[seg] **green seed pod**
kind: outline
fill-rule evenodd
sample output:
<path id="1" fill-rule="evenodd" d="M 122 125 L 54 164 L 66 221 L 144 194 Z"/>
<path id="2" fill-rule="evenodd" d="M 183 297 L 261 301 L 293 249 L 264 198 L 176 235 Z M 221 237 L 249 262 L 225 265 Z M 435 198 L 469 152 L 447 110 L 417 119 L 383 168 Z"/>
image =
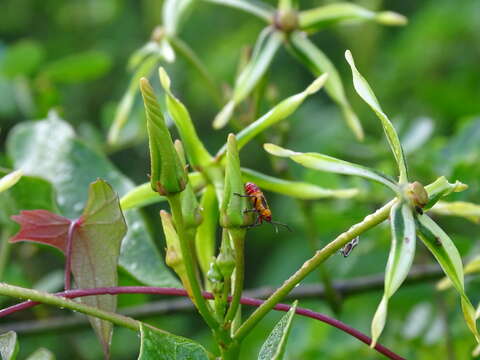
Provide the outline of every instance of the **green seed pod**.
<path id="1" fill-rule="evenodd" d="M 207 279 L 212 283 L 217 283 L 222 282 L 224 281 L 224 277 L 222 275 L 218 266 L 217 265 L 216 261 L 212 261 L 210 264 L 210 267 L 207 273 Z"/>
<path id="2" fill-rule="evenodd" d="M 216 264 L 224 278 L 229 278 L 232 274 L 235 267 L 235 253 L 231 246 L 230 236 L 228 230 L 223 230 L 221 247 L 220 252 L 216 260 Z"/>
<path id="3" fill-rule="evenodd" d="M 419 209 L 423 209 L 427 204 L 429 200 L 429 197 L 427 192 L 424 187 L 420 182 L 416 181 L 414 182 L 409 184 L 406 191 L 406 194 L 415 208 Z"/>
<path id="4" fill-rule="evenodd" d="M 140 79 L 140 87 L 144 101 L 147 118 L 147 125 L 151 163 L 151 169 L 150 180 L 152 189 L 162 195 L 168 195 L 177 193 L 184 190 L 188 181 L 187 173 L 182 165 L 173 145 L 171 137 L 164 120 L 160 106 L 157 100 L 152 87 L 146 78 Z"/>

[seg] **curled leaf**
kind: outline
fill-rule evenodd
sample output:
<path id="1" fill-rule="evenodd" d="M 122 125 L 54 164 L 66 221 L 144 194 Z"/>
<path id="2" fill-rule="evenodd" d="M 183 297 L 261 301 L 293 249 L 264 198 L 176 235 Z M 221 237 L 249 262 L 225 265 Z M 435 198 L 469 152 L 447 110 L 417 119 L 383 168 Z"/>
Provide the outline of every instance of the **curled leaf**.
<path id="1" fill-rule="evenodd" d="M 433 206 L 443 197 L 447 196 L 453 192 L 461 192 L 467 189 L 468 185 L 464 184 L 457 180 L 455 183 L 449 183 L 447 179 L 444 176 L 440 177 L 432 183 L 426 186 L 425 189 L 427 191 L 429 200 L 427 204 L 424 208 L 424 210 L 428 210 Z"/>

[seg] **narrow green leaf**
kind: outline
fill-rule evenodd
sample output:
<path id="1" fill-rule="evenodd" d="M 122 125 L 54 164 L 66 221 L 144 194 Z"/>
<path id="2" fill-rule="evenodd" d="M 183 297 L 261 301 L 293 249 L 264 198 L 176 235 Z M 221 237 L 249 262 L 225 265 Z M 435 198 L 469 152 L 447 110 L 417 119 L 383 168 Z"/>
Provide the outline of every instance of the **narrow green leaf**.
<path id="1" fill-rule="evenodd" d="M 32 122 L 23 122 L 12 129 L 7 140 L 7 152 L 16 168 L 22 168 L 25 174 L 38 176 L 48 180 L 54 185 L 57 195 L 57 200 L 60 213 L 69 218 L 76 218 L 80 216 L 86 199 L 86 190 L 90 183 L 98 178 L 106 179 L 121 196 L 134 187 L 132 182 L 117 170 L 106 157 L 94 151 L 76 138 L 70 125 L 56 116 L 52 113 L 47 120 Z M 120 266 L 128 273 L 139 281 L 147 285 L 172 287 L 179 286 L 178 282 L 169 271 L 153 241 L 144 221 L 137 210 L 129 210 L 124 214 L 128 227 L 128 233 L 122 244 L 120 260 Z M 15 187 L 4 194 L 13 191 Z M 54 196 L 50 190 L 49 196 Z"/>
<path id="2" fill-rule="evenodd" d="M 285 351 L 288 337 L 291 327 L 293 318 L 298 302 L 296 300 L 290 309 L 281 319 L 276 325 L 264 343 L 259 353 L 258 360 L 283 360 Z"/>
<path id="3" fill-rule="evenodd" d="M 239 132 L 236 136 L 238 143 L 238 147 L 239 151 L 243 147 L 256 136 L 270 127 L 289 116 L 296 111 L 306 98 L 320 90 L 325 83 L 328 75 L 324 74 L 318 78 L 302 92 L 287 98 L 278 104 L 267 113 L 257 120 Z M 221 156 L 225 153 L 227 145 L 226 144 L 217 152 L 217 157 Z"/>
<path id="4" fill-rule="evenodd" d="M 341 79 L 335 67 L 328 57 L 303 33 L 299 31 L 293 31 L 289 38 L 289 47 L 297 58 L 311 71 L 314 76 L 319 76 L 324 73 L 328 73 L 329 77 L 325 85 L 325 90 L 329 95 L 340 107 L 347 124 L 359 140 L 363 140 L 364 136 L 363 130 L 360 122 L 347 99 Z"/>
<path id="5" fill-rule="evenodd" d="M 464 275 L 472 274 L 480 272 L 480 255 L 477 255 L 466 264 L 464 268 Z M 445 290 L 451 287 L 453 285 L 452 284 L 448 277 L 444 278 L 438 282 L 436 286 L 438 290 Z M 478 314 L 478 309 L 477 312 Z"/>
<path id="6" fill-rule="evenodd" d="M 166 360 L 211 360 L 211 358 L 206 350 L 200 345 L 188 339 L 170 334 L 151 327 L 148 324 L 140 323 L 141 341 L 140 352 L 138 360 L 155 360 L 159 359 Z"/>
<path id="7" fill-rule="evenodd" d="M 275 9 L 268 4 L 259 1 L 253 0 L 203 0 L 203 1 L 217 4 L 234 8 L 244 11 L 248 13 L 256 16 L 268 23 L 270 23 L 273 19 Z"/>
<path id="8" fill-rule="evenodd" d="M 90 185 L 87 203 L 81 217 L 81 224 L 75 232 L 72 245 L 72 270 L 77 288 L 89 288 L 112 287 L 117 286 L 118 282 L 117 267 L 121 242 L 126 233 L 127 227 L 120 208 L 118 197 L 109 184 L 102 180 L 98 180 Z M 93 317 L 88 317 L 103 346 L 104 352 L 108 359 L 113 327 L 110 322 Z M 112 312 L 116 311 L 117 297 L 108 295 L 100 295 L 81 298 L 81 302 L 100 309 Z"/>
<path id="9" fill-rule="evenodd" d="M 14 331 L 10 331 L 0 335 L 0 350 L 1 360 L 15 360 L 17 356 L 19 349 L 19 345 L 17 339 L 17 335 Z"/>
<path id="10" fill-rule="evenodd" d="M 354 88 L 360 97 L 368 104 L 378 117 L 380 119 L 386 136 L 397 163 L 399 169 L 400 179 L 400 183 L 406 183 L 408 180 L 408 176 L 406 162 L 398 135 L 395 129 L 385 113 L 383 112 L 373 91 L 364 77 L 360 74 L 355 65 L 351 52 L 348 49 L 345 53 L 345 57 L 351 68 L 352 72 Z"/>
<path id="11" fill-rule="evenodd" d="M 432 207 L 430 211 L 437 214 L 441 215 L 452 216 L 456 216 L 463 217 L 475 223 L 480 223 L 480 205 L 468 202 L 459 201 L 453 202 L 449 202 L 439 201 Z"/>
<path id="12" fill-rule="evenodd" d="M 428 192 L 429 200 L 427 204 L 424 208 L 425 211 L 431 208 L 443 197 L 447 196 L 453 192 L 461 192 L 467 189 L 468 185 L 464 184 L 457 180 L 455 183 L 449 183 L 447 179 L 444 176 L 440 177 L 432 183 L 426 186 L 425 189 Z"/>
<path id="13" fill-rule="evenodd" d="M 417 230 L 419 236 L 426 246 L 434 256 L 461 297 L 462 308 L 466 324 L 474 335 L 478 342 L 480 342 L 480 336 L 477 330 L 475 319 L 475 310 L 467 296 L 464 289 L 464 276 L 462 263 L 460 255 L 452 240 L 431 218 L 424 214 L 422 215 L 417 215 Z"/>
<path id="14" fill-rule="evenodd" d="M 390 219 L 392 242 L 385 273 L 385 279 L 384 294 L 381 302 L 372 321 L 372 342 L 371 347 L 374 347 L 383 330 L 385 324 L 388 308 L 388 301 L 404 281 L 408 274 L 412 264 L 415 252 L 415 233 L 416 231 L 414 218 L 411 208 L 405 203 L 397 203 L 392 206 L 390 213 Z"/>
<path id="15" fill-rule="evenodd" d="M 217 200 L 215 193 L 215 189 L 213 185 L 208 185 L 205 190 L 202 196 L 200 205 L 203 209 L 203 221 L 197 229 L 195 237 L 195 242 L 196 252 L 200 267 L 204 275 L 206 275 L 209 269 L 210 264 L 214 255 L 216 240 L 216 233 L 219 215 Z"/>
<path id="16" fill-rule="evenodd" d="M 388 11 L 377 13 L 360 6 L 353 3 L 345 3 L 339 2 L 300 12 L 299 17 L 299 25 L 302 30 L 317 30 L 342 22 L 376 21 L 385 25 L 398 26 L 407 24 L 407 20 L 404 16 L 394 12 Z"/>
<path id="17" fill-rule="evenodd" d="M 268 191 L 275 192 L 285 195 L 300 199 L 309 200 L 328 198 L 350 198 L 357 195 L 359 191 L 355 188 L 349 189 L 328 189 L 304 182 L 293 181 L 289 181 L 269 176 L 259 172 L 245 168 L 241 168 L 244 182 L 252 182 L 258 185 L 259 187 Z"/>
<path id="18" fill-rule="evenodd" d="M 173 145 L 173 141 L 165 123 L 160 106 L 158 102 L 153 89 L 146 78 L 140 79 L 140 88 L 144 101 L 147 118 L 147 125 L 151 165 L 150 181 L 153 190 L 158 192 L 162 195 L 173 194 L 180 192 L 185 188 L 187 181 L 186 172 L 181 163 Z"/>
<path id="19" fill-rule="evenodd" d="M 383 174 L 375 170 L 325 155 L 317 153 L 306 153 L 296 152 L 286 149 L 285 149 L 273 144 L 264 144 L 264 149 L 271 154 L 280 157 L 288 157 L 292 160 L 308 168 L 323 171 L 347 175 L 351 175 L 363 177 L 380 183 L 388 187 L 397 193 L 400 191 L 394 180 Z"/>
<path id="20" fill-rule="evenodd" d="M 23 172 L 21 169 L 14 171 L 0 178 L 0 193 L 8 189 L 16 184 L 21 178 L 23 174 Z"/>
<path id="21" fill-rule="evenodd" d="M 39 348 L 26 359 L 27 360 L 55 360 L 55 357 L 53 353 L 49 350 L 45 348 Z"/>
<path id="22" fill-rule="evenodd" d="M 177 33 L 186 15 L 192 6 L 196 2 L 193 0 L 166 0 L 163 5 L 162 14 L 162 22 L 165 28 L 165 30 L 168 36 L 173 36 Z"/>
<path id="23" fill-rule="evenodd" d="M 166 93 L 166 101 L 167 109 L 178 130 L 186 151 L 190 164 L 195 168 L 199 168 L 207 166 L 212 160 L 212 158 L 199 138 L 192 121 L 189 113 L 185 106 L 172 94 L 170 87 L 170 79 L 163 67 L 160 67 L 159 74 L 161 84 Z"/>
<path id="24" fill-rule="evenodd" d="M 120 203 L 122 210 L 134 209 L 156 203 L 166 201 L 165 197 L 160 195 L 156 192 L 152 190 L 150 182 L 139 185 L 132 189 L 121 198 Z M 200 172 L 193 172 L 188 174 L 189 182 L 194 189 L 197 190 L 205 186 L 206 182 L 203 176 Z"/>
<path id="25" fill-rule="evenodd" d="M 216 130 L 225 126 L 228 122 L 236 106 L 247 97 L 267 70 L 275 54 L 279 48 L 284 38 L 283 34 L 267 27 L 260 35 L 255 47 L 250 61 L 237 78 L 233 91 L 232 98 L 214 119 L 213 126 Z"/>
<path id="26" fill-rule="evenodd" d="M 113 121 L 108 132 L 107 140 L 110 145 L 115 145 L 119 143 L 121 130 L 124 128 L 130 115 L 134 102 L 135 98 L 139 91 L 138 83 L 142 77 L 149 77 L 158 62 L 160 58 L 158 54 L 149 56 L 143 60 L 134 73 L 131 78 L 128 87 L 118 105 L 115 114 Z"/>

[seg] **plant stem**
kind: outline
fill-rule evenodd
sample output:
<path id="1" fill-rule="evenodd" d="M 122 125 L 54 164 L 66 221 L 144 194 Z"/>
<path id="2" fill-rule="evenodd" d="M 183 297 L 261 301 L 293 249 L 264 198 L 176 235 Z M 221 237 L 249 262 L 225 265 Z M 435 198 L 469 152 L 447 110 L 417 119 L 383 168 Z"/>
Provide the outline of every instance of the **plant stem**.
<path id="1" fill-rule="evenodd" d="M 71 221 L 69 225 L 67 237 L 67 241 L 65 255 L 66 259 L 65 263 L 64 276 L 64 287 L 65 291 L 70 290 L 71 288 L 71 268 L 72 254 L 73 238 L 75 229 L 80 222 L 80 219 L 76 219 Z"/>
<path id="2" fill-rule="evenodd" d="M 235 8 L 247 12 L 260 18 L 268 23 L 270 23 L 272 19 L 272 15 L 273 9 L 269 6 L 263 3 L 250 0 L 251 1 L 239 0 L 205 0 L 203 1 L 208 2 Z"/>
<path id="3" fill-rule="evenodd" d="M 138 322 L 138 321 L 119 314 L 101 310 L 97 308 L 85 305 L 81 303 L 70 300 L 63 297 L 50 294 L 30 289 L 15 286 L 4 283 L 0 283 L 0 294 L 3 295 L 23 299 L 28 299 L 28 301 L 22 304 L 28 304 L 28 307 L 34 306 L 40 303 L 48 304 L 62 308 L 67 308 L 76 311 L 105 320 L 112 322 L 113 324 L 125 327 L 138 332 L 140 328 Z M 68 295 L 67 291 L 64 295 Z"/>
<path id="4" fill-rule="evenodd" d="M 9 231 L 6 226 L 1 230 L 0 235 L 0 281 L 3 277 L 5 268 L 8 261 L 10 250 L 10 243 L 8 242 L 9 232 Z"/>
<path id="5" fill-rule="evenodd" d="M 385 220 L 389 215 L 390 209 L 397 200 L 395 198 L 374 213 L 367 216 L 361 222 L 354 225 L 348 230 L 340 235 L 322 249 L 316 252 L 314 256 L 305 262 L 299 270 L 283 283 L 283 285 L 278 289 L 257 309 L 250 316 L 242 325 L 234 335 L 234 340 L 240 340 L 244 338 L 271 309 L 278 303 L 299 283 L 329 257 L 334 254 L 347 243 L 364 232 Z"/>
<path id="6" fill-rule="evenodd" d="M 183 216 L 181 210 L 180 192 L 172 195 L 168 195 L 168 199 L 172 213 L 173 219 L 179 239 L 183 259 L 188 279 L 190 283 L 192 294 L 188 294 L 194 299 L 192 299 L 198 309 L 200 314 L 210 328 L 214 331 L 220 326 L 212 313 L 207 303 L 203 297 L 193 263 L 194 255 L 191 250 L 191 248 L 186 235 L 183 223 Z"/>
<path id="7" fill-rule="evenodd" d="M 244 284 L 244 271 L 245 264 L 244 255 L 245 229 L 228 229 L 228 233 L 229 233 L 233 240 L 235 253 L 235 274 L 233 294 L 231 303 L 229 308 L 225 317 L 225 323 L 231 322 L 234 318 L 237 311 L 239 307 Z"/>
<path id="8" fill-rule="evenodd" d="M 0 283 L 0 295 L 4 295 L 35 300 L 34 302 L 30 300 L 0 311 L 0 317 L 38 305 L 40 302 L 67 308 L 81 312 L 107 320 L 121 326 L 125 326 L 136 331 L 140 329 L 137 321 L 124 316 L 103 311 L 65 299 L 65 298 L 72 298 L 97 295 L 140 294 L 157 294 L 179 296 L 189 296 L 186 290 L 173 288 L 162 288 L 135 286 L 86 289 L 80 289 L 59 293 L 53 295 L 37 291 Z M 318 320 L 333 326 L 355 337 L 368 345 L 371 343 L 371 339 L 366 335 L 355 329 L 341 322 L 326 315 L 302 308 L 297 307 L 296 314 Z M 375 349 L 379 352 L 394 360 L 403 360 L 403 358 L 381 345 L 377 343 Z M 240 303 L 250 306 L 261 306 L 266 301 L 252 298 L 243 297 Z M 226 347 L 220 350 L 226 353 L 234 360 L 237 354 L 235 348 L 240 343 L 233 341 L 230 345 L 232 350 Z M 292 306 L 285 304 L 276 304 L 272 309 L 287 312 Z M 201 295 L 207 299 L 213 299 L 213 294 L 205 292 Z"/>

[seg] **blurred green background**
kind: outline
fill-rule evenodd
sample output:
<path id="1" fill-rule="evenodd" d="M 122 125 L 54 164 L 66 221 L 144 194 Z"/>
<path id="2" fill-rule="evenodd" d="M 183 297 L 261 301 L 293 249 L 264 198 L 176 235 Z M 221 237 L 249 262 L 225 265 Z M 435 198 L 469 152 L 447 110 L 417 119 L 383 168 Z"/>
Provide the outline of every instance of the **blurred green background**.
<path id="1" fill-rule="evenodd" d="M 412 178 L 427 184 L 443 174 L 451 181 L 458 179 L 470 186 L 469 190 L 450 198 L 480 203 L 480 2 L 476 0 L 402 0 L 359 0 L 358 4 L 371 9 L 392 10 L 408 16 L 409 22 L 406 27 L 384 27 L 378 24 L 342 25 L 316 33 L 312 39 L 334 62 L 346 86 L 348 97 L 365 127 L 366 140 L 359 144 L 347 128 L 338 109 L 324 93 L 312 97 L 286 122 L 241 151 L 242 165 L 271 175 L 284 176 L 287 165 L 293 178 L 335 188 L 356 186 L 362 190 L 361 195 L 353 200 L 325 200 L 308 203 L 315 219 L 316 249 L 388 200 L 391 195 L 381 187 L 361 180 L 305 170 L 290 163 L 274 161 L 260 148 L 261 143 L 284 136 L 287 147 L 301 151 L 316 151 L 373 167 L 395 176 L 395 167 L 378 120 L 352 91 L 351 75 L 343 56 L 345 49 L 351 49 L 362 73 L 369 81 L 387 114 L 391 117 L 405 145 Z M 88 0 L 3 0 L 0 6 L 0 167 L 10 168 L 12 164 L 5 151 L 5 142 L 11 129 L 20 122 L 44 118 L 52 107 L 72 125 L 80 138 L 96 151 L 105 153 L 121 172 L 138 184 L 146 181 L 149 164 L 142 105 L 138 96 L 119 147 L 106 146 L 106 136 L 117 105 L 127 88 L 131 74 L 126 70 L 129 55 L 148 41 L 152 29 L 161 22 L 162 0 Z M 380 341 L 408 359 L 469 359 L 475 342 L 464 324 L 457 295 L 451 291 L 440 292 L 430 283 L 402 287 L 392 299 L 386 330 Z M 200 2 L 192 11 L 181 29 L 180 37 L 194 49 L 221 86 L 234 82 L 242 47 L 253 45 L 264 24 L 249 15 L 230 9 Z M 248 233 L 247 250 L 247 288 L 278 286 L 313 253 L 312 244 L 308 242 L 301 208 L 296 200 L 267 193 L 275 218 L 290 225 L 295 231 L 275 233 L 268 225 Z M 295 318 L 287 355 L 287 359 L 375 359 L 379 356 L 357 340 L 314 320 Z M 167 66 L 175 92 L 188 107 L 202 139 L 213 154 L 224 142 L 229 129 L 214 131 L 210 125 L 220 106 L 210 97 L 198 73 L 178 55 L 178 62 Z M 328 260 L 326 267 L 334 280 L 383 273 L 390 243 L 388 228 L 385 224 L 362 236 L 359 247 L 346 259 L 338 255 Z M 21 360 L 40 346 L 50 348 L 59 359 L 101 359 L 101 349 L 90 328 L 76 327 L 67 330 L 30 334 L 20 331 Z M 23 244 L 13 248 L 4 281 L 32 288 L 47 276 L 55 279 L 64 264 L 62 259 L 54 250 Z M 281 99 L 303 90 L 312 80 L 312 76 L 285 51 L 280 50 L 268 75 L 268 96 L 261 104 L 261 114 Z M 345 298 L 339 319 L 367 333 L 382 291 L 373 291 Z M 149 321 L 169 331 L 196 339 L 209 346 L 213 346 L 209 333 L 196 313 L 153 316 Z M 464 258 L 478 253 L 479 225 L 460 218 L 442 218 L 438 221 L 451 236 Z M 114 359 L 134 359 L 138 352 L 139 338 L 127 330 L 116 328 L 111 352 Z M 281 314 L 271 313 L 248 338 L 241 359 L 255 359 L 261 344 Z M 43 306 L 2 320 L 0 324 L 69 315 L 63 311 Z M 158 216 L 159 204 L 144 208 L 144 213 L 159 248 L 164 248 Z M 120 295 L 120 307 L 140 305 L 156 297 Z M 480 285 L 477 279 L 467 278 L 467 291 L 475 305 L 480 299 Z M 332 315 L 330 307 L 323 301 L 308 299 L 299 305 Z M 429 264 L 434 260 L 419 243 L 415 264 Z M 305 10 L 331 1 L 300 1 Z M 121 274 L 122 285 L 138 283 L 125 274 Z M 308 278 L 308 282 L 319 282 L 316 272 Z M 10 299 L 1 298 L 1 306 L 13 303 Z M 424 139 L 412 134 L 424 133 Z"/>

